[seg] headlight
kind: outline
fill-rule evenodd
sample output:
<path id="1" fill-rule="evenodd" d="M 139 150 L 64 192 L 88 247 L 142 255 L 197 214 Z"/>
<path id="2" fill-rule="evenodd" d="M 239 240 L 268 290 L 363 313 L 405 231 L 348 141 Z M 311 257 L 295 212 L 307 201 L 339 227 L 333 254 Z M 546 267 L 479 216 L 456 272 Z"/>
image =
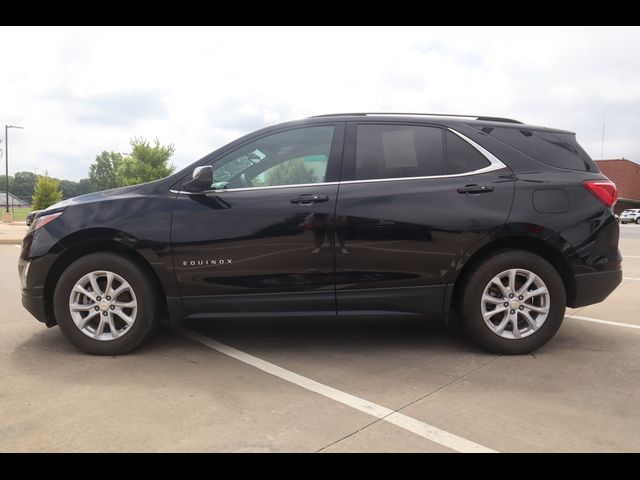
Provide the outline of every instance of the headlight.
<path id="1" fill-rule="evenodd" d="M 60 216 L 64 212 L 62 211 L 49 214 L 41 215 L 34 220 L 30 228 L 34 231 L 38 229 L 43 227 Z"/>

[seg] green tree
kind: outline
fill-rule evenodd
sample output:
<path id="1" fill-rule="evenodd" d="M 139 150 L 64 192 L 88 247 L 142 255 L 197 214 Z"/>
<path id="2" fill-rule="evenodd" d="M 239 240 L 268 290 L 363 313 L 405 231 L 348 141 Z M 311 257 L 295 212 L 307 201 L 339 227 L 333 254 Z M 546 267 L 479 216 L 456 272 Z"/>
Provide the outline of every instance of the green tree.
<path id="1" fill-rule="evenodd" d="M 119 186 L 117 179 L 116 172 L 123 159 L 122 155 L 120 153 L 103 151 L 101 154 L 97 155 L 94 163 L 90 166 L 89 173 L 89 181 L 90 181 L 94 191 L 99 191 L 118 187 Z"/>
<path id="2" fill-rule="evenodd" d="M 88 193 L 92 192 L 92 185 L 89 179 L 82 179 L 78 182 L 70 180 L 60 180 L 60 187 L 63 193 L 63 198 L 69 198 L 74 197 Z"/>
<path id="3" fill-rule="evenodd" d="M 312 169 L 306 166 L 304 160 L 301 158 L 296 158 L 277 165 L 266 171 L 266 180 L 265 185 L 279 185 L 298 184 L 313 183 L 317 181 L 317 178 Z"/>
<path id="4" fill-rule="evenodd" d="M 72 180 L 60 180 L 60 187 L 62 190 L 62 194 L 64 198 L 76 197 L 79 195 L 83 195 L 86 193 L 90 193 L 94 190 L 88 178 L 84 178 L 76 182 Z"/>
<path id="5" fill-rule="evenodd" d="M 62 199 L 62 191 L 59 190 L 60 182 L 59 180 L 49 177 L 45 171 L 45 175 L 38 177 L 32 198 L 33 200 L 33 209 L 36 210 L 44 209 L 58 202 Z"/>
<path id="6" fill-rule="evenodd" d="M 34 191 L 37 177 L 33 172 L 27 171 L 15 172 L 13 190 L 10 192 L 17 196 L 22 197 L 28 197 L 32 195 Z"/>
<path id="7" fill-rule="evenodd" d="M 4 175 L 0 175 L 0 191 L 5 192 L 6 186 L 6 176 Z M 10 175 L 9 176 L 9 192 L 13 194 L 14 186 L 14 177 Z"/>
<path id="8" fill-rule="evenodd" d="M 118 184 L 122 186 L 138 184 L 156 180 L 170 175 L 175 169 L 173 165 L 167 163 L 175 151 L 175 146 L 171 144 L 164 146 L 156 139 L 153 145 L 141 138 L 139 139 L 134 137 L 130 142 L 131 148 L 131 155 L 122 159 L 117 169 L 116 174 Z"/>
<path id="9" fill-rule="evenodd" d="M 60 188 L 63 193 L 63 197 L 68 198 L 74 197 L 78 195 L 77 190 L 77 182 L 70 180 L 60 180 Z"/>
<path id="10" fill-rule="evenodd" d="M 92 184 L 88 178 L 83 178 L 78 181 L 77 186 L 77 195 L 82 195 L 90 193 L 94 191 Z"/>

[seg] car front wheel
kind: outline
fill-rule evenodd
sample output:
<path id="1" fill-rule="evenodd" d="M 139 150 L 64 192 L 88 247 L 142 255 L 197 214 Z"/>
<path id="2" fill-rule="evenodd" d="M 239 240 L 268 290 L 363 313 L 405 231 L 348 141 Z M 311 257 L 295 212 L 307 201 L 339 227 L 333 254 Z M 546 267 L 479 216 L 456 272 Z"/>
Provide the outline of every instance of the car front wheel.
<path id="1" fill-rule="evenodd" d="M 156 323 L 159 312 L 157 293 L 140 267 L 130 260 L 120 255 L 108 253 L 94 253 L 81 258 L 72 263 L 62 274 L 57 284 L 54 294 L 54 311 L 59 327 L 71 343 L 78 348 L 88 353 L 102 355 L 121 355 L 133 350 L 149 337 Z"/>
<path id="2" fill-rule="evenodd" d="M 459 303 L 464 325 L 472 338 L 485 349 L 502 354 L 523 354 L 532 352 L 548 342 L 555 334 L 563 321 L 566 305 L 566 294 L 563 282 L 558 273 L 552 265 L 540 256 L 524 251 L 511 250 L 496 253 L 486 258 L 474 268 L 463 281 Z"/>

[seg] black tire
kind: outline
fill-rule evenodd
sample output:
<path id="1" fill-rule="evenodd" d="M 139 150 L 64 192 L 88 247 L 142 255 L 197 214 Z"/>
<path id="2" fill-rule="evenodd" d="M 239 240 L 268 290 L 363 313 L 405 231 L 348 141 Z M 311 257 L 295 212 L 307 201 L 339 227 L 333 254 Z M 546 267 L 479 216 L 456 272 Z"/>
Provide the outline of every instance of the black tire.
<path id="1" fill-rule="evenodd" d="M 640 217 L 638 217 L 635 221 L 636 224 L 640 224 Z"/>
<path id="2" fill-rule="evenodd" d="M 555 334 L 563 321 L 566 307 L 566 292 L 562 279 L 554 267 L 544 259 L 530 252 L 517 250 L 508 250 L 495 253 L 486 257 L 477 263 L 473 269 L 462 281 L 458 303 L 461 318 L 466 330 L 473 340 L 483 348 L 496 353 L 512 355 L 529 353 L 539 348 L 548 342 Z M 504 338 L 493 332 L 484 322 L 481 311 L 481 301 L 484 290 L 493 277 L 504 271 L 513 268 L 522 268 L 530 271 L 537 275 L 546 285 L 549 292 L 550 302 L 550 308 L 548 316 L 540 328 L 530 335 L 520 339 Z"/>
<path id="3" fill-rule="evenodd" d="M 83 257 L 70 264 L 61 275 L 54 292 L 54 311 L 57 322 L 62 332 L 73 345 L 84 352 L 97 355 L 121 355 L 131 352 L 146 340 L 152 333 L 157 323 L 160 312 L 158 295 L 153 285 L 148 279 L 142 269 L 126 257 L 111 253 L 95 253 Z M 135 293 L 137 301 L 137 311 L 132 326 L 119 338 L 107 341 L 99 340 L 89 337 L 78 328 L 72 319 L 69 307 L 69 299 L 74 285 L 85 275 L 91 272 L 101 270 L 108 270 L 120 276 L 128 282 Z"/>

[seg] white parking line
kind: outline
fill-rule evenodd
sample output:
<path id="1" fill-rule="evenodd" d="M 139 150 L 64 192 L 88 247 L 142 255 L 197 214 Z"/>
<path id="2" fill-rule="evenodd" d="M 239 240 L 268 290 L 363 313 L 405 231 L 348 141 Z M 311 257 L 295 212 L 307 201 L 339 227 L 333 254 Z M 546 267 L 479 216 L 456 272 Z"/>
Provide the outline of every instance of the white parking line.
<path id="1" fill-rule="evenodd" d="M 315 393 L 319 394 L 360 411 L 393 424 L 431 441 L 458 452 L 469 453 L 495 453 L 495 451 L 474 442 L 450 433 L 398 412 L 318 382 L 251 355 L 192 331 L 178 326 L 176 330 L 191 339 L 244 363 Z"/>
<path id="2" fill-rule="evenodd" d="M 640 280 L 640 277 L 623 277 L 623 280 Z"/>
<path id="3" fill-rule="evenodd" d="M 640 255 L 624 255 L 622 256 L 623 260 L 626 258 L 640 258 Z"/>
<path id="4" fill-rule="evenodd" d="M 577 316 L 568 316 L 564 318 L 566 318 L 584 321 L 602 324 L 615 326 L 634 329 L 640 329 L 640 325 L 637 325 L 625 323 L 610 321 L 597 319 L 589 317 Z"/>

